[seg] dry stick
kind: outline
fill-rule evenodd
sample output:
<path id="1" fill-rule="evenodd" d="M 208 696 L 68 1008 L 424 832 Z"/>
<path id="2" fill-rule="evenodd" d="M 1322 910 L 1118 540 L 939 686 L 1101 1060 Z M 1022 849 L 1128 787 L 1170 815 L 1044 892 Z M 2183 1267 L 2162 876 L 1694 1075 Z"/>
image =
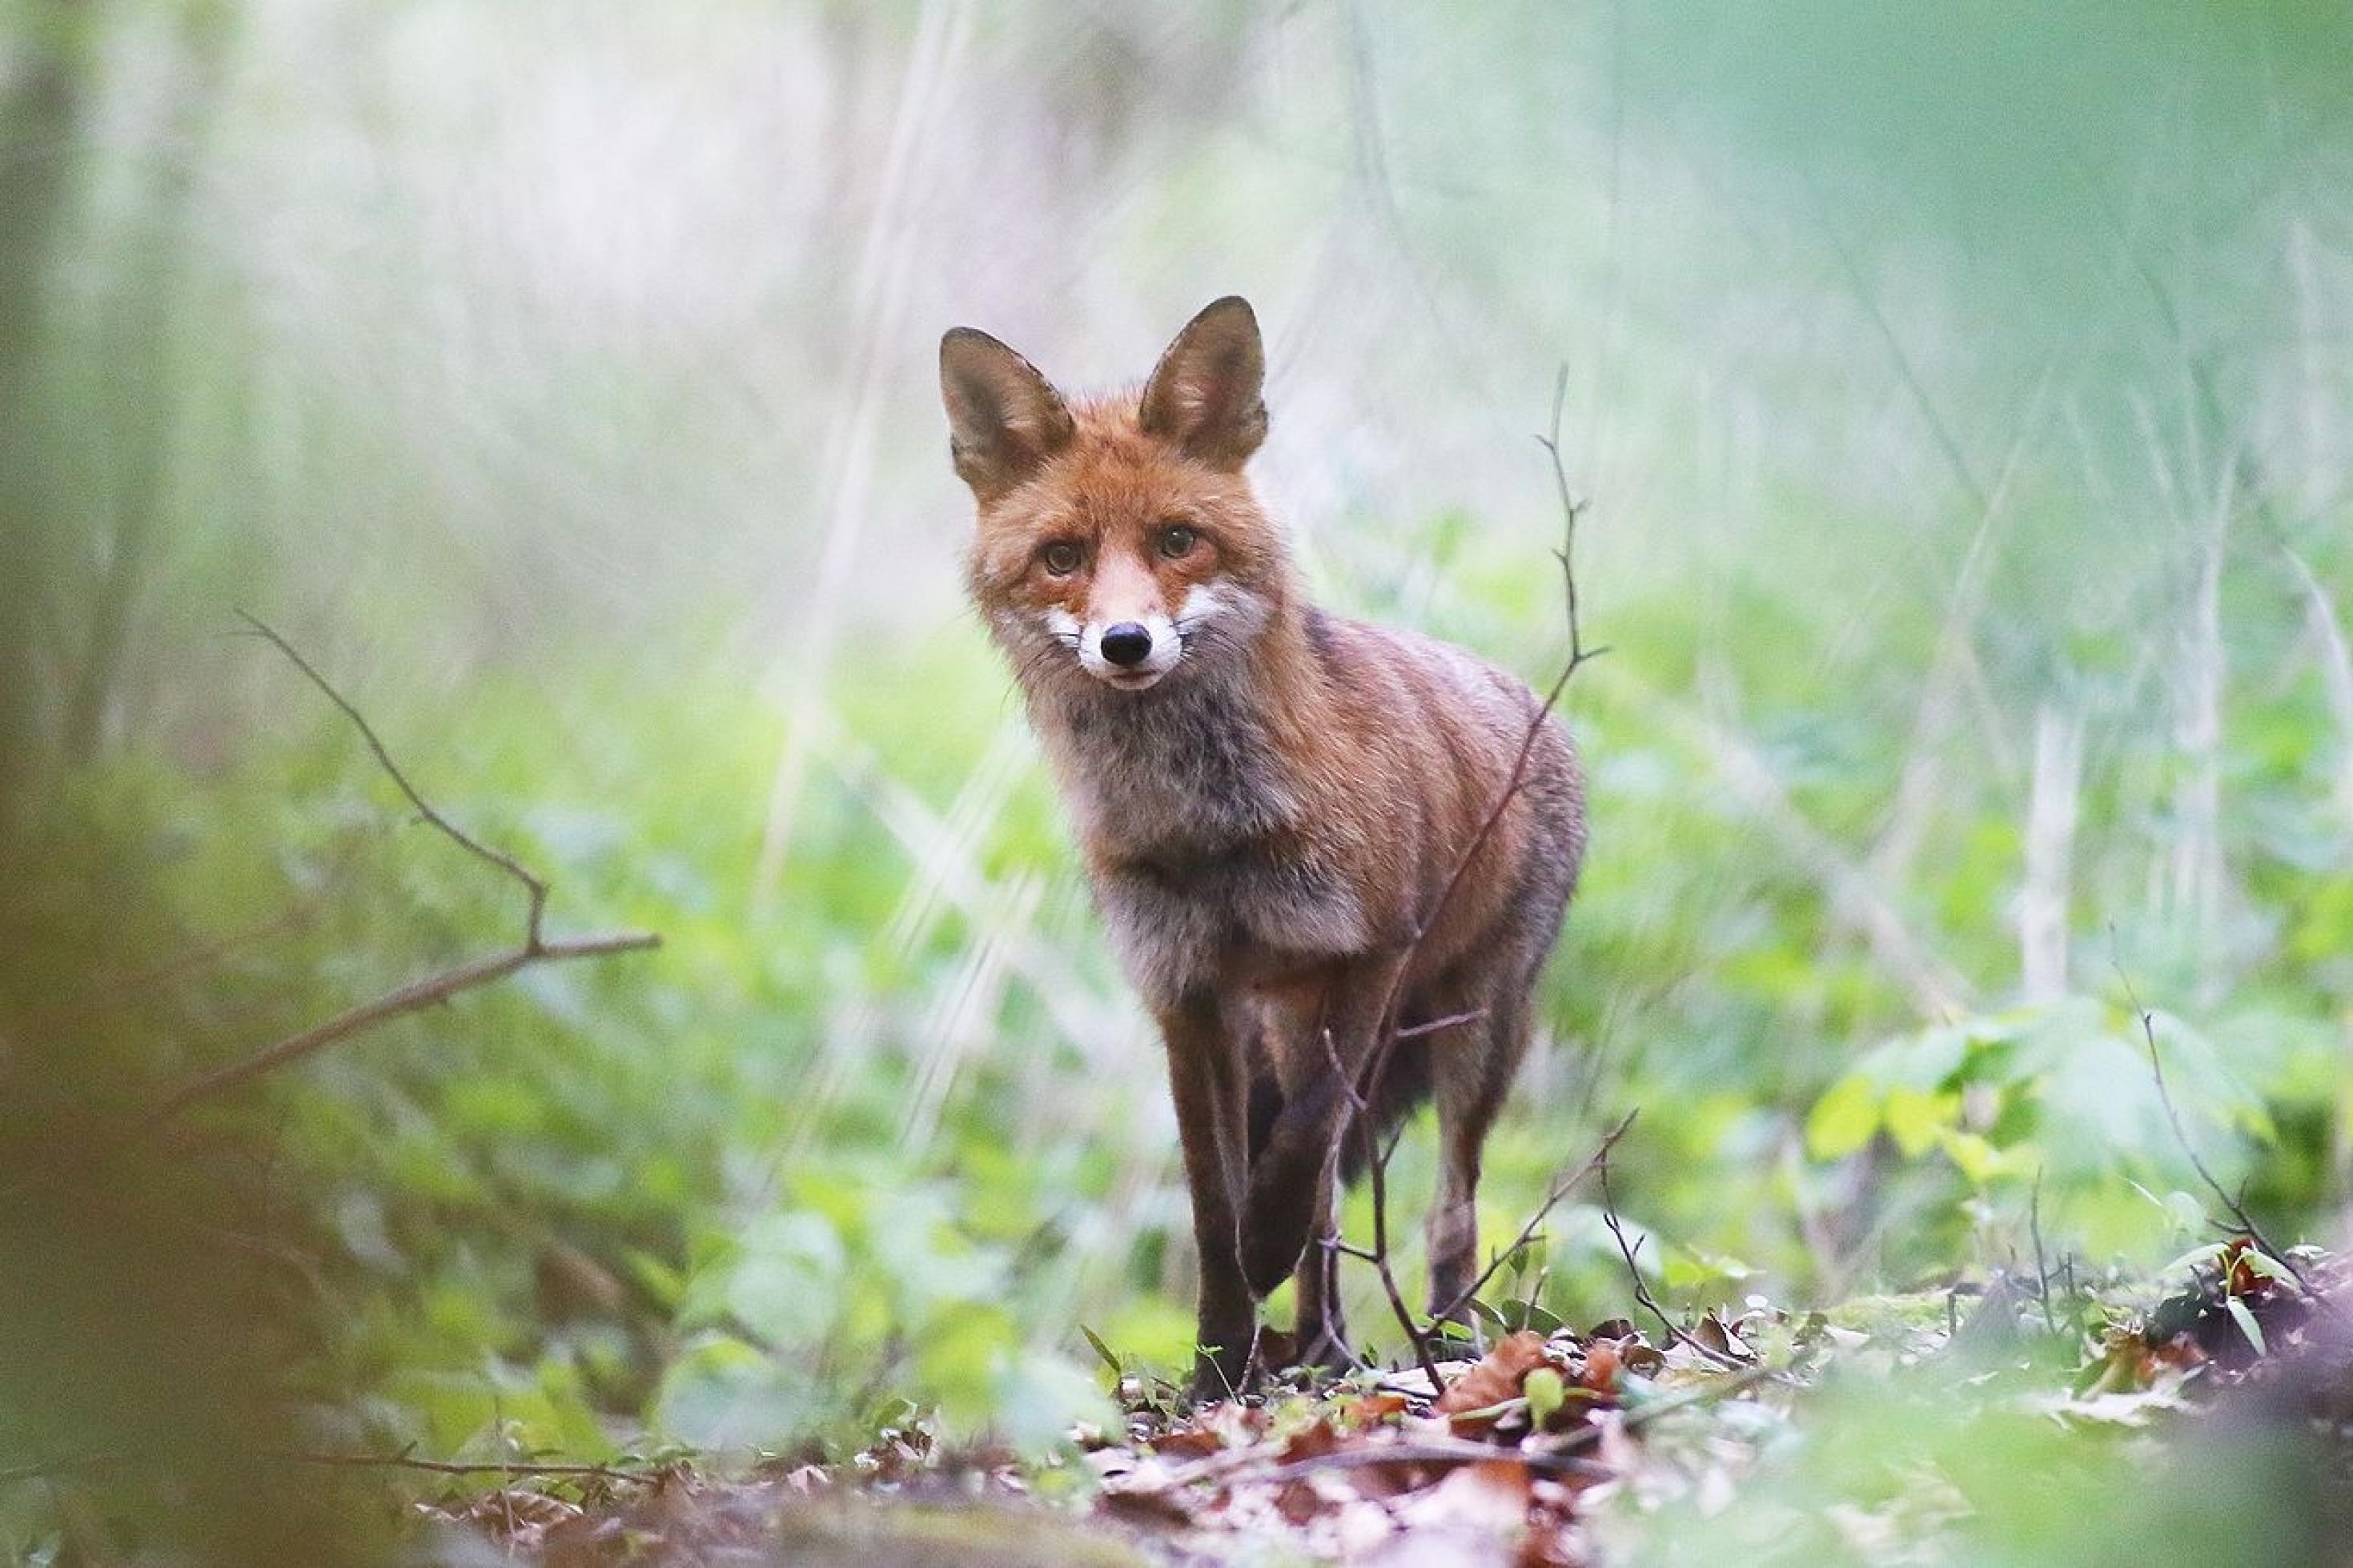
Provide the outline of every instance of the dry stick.
<path id="1" fill-rule="evenodd" d="M 2232 1216 L 2240 1233 L 2267 1256 L 2286 1268 L 2308 1300 L 2336 1315 L 2337 1305 L 2316 1290 L 2300 1267 L 2285 1251 L 2275 1247 L 2259 1227 L 2247 1209 L 2219 1183 L 2196 1150 L 2180 1118 L 2164 1076 L 2151 1011 L 2143 1005 L 2119 957 L 2114 964 L 2129 1003 L 2142 1027 L 2159 1100 L 2176 1139 L 2200 1178 Z"/>
<path id="2" fill-rule="evenodd" d="M 1373 1246 L 1369 1253 L 1389 1304 L 1435 1394 L 1440 1389 L 1440 1381 L 1426 1333 L 1419 1327 L 1401 1291 L 1390 1260 L 1387 1228 L 1386 1169 L 1389 1152 L 1377 1146 L 1377 1130 L 1365 1093 L 1343 1065 L 1332 1032 L 1327 1026 L 1322 1033 L 1332 1071 L 1347 1094 L 1370 1176 L 1373 1211 Z M 1325 1177 L 1333 1176 L 1337 1146 L 1325 1163 Z M 1325 1302 L 1326 1323 L 1315 1325 L 1319 1336 L 1328 1332 L 1330 1301 Z M 1351 1360 L 1363 1361 L 1351 1350 Z M 1335 1235 L 1326 1245 L 1338 1242 Z"/>
<path id="3" fill-rule="evenodd" d="M 2044 1171 L 2039 1164 L 2031 1194 L 2030 1214 L 2030 1230 L 2037 1268 L 2037 1293 L 2048 1332 L 2056 1338 L 2058 1331 L 2050 1300 L 2049 1276 L 2039 1218 L 2040 1198 Z"/>
<path id="4" fill-rule="evenodd" d="M 1602 1196 L 1604 1224 L 1617 1243 L 1631 1280 L 1637 1302 L 1655 1317 L 1672 1342 L 1682 1344 L 1718 1365 L 1732 1370 L 1746 1370 L 1751 1363 L 1711 1347 L 1674 1323 L 1651 1293 L 1641 1273 L 1636 1258 L 1637 1247 L 1629 1243 L 1609 1190 L 1608 1160 L 1604 1158 L 1599 1162 L 1598 1172 Z"/>
<path id="5" fill-rule="evenodd" d="M 1595 1421 L 1564 1435 L 1553 1447 L 1535 1449 L 1465 1442 L 1461 1447 L 1431 1443 L 1396 1444 L 1340 1450 L 1272 1468 L 1265 1472 L 1229 1475 L 1225 1484 L 1288 1480 L 1321 1468 L 1369 1467 L 1382 1462 L 1409 1463 L 1503 1462 L 1558 1474 L 1593 1475 L 1593 1462 L 1575 1458 L 1577 1451 L 1599 1443 L 1602 1427 Z M 1636 1431 L 1668 1415 L 1731 1399 L 1759 1384 L 1786 1375 L 1777 1368 L 1761 1364 L 1744 1364 L 1718 1380 L 1623 1412 L 1620 1425 L 1624 1431 Z M 1156 1491 L 1176 1489 L 1172 1486 L 1152 1489 Z M 1186 1481 L 1209 1478 L 1187 1477 Z"/>
<path id="6" fill-rule="evenodd" d="M 447 818 L 415 788 L 364 716 L 284 637 L 254 616 L 237 612 L 256 634 L 271 643 L 354 724 L 385 772 L 424 820 L 472 856 L 516 880 L 528 895 L 525 929 L 520 944 L 411 983 L 272 1045 L 242 1060 L 200 1075 L 162 1100 L 144 1119 L 150 1127 L 167 1122 L 195 1103 L 218 1095 L 394 1016 L 428 1007 L 539 963 L 599 957 L 656 948 L 661 939 L 654 932 L 622 932 L 587 938 L 548 941 L 542 931 L 548 885 L 510 855 L 482 844 Z"/>
<path id="7" fill-rule="evenodd" d="M 1404 1036 L 1395 1023 L 1396 1012 L 1414 957 L 1524 784 L 1534 748 L 1572 678 L 1587 661 L 1609 650 L 1584 646 L 1574 555 L 1577 527 L 1585 508 L 1570 489 L 1561 452 L 1559 435 L 1568 374 L 1564 364 L 1556 378 L 1549 433 L 1534 437 L 1547 452 L 1563 516 L 1563 544 L 1555 553 L 1561 569 L 1570 647 L 1567 660 L 1527 726 L 1505 784 L 1449 874 L 1425 915 L 1416 922 L 1376 1016 L 1375 1044 L 1359 1075 L 1339 1074 L 1359 1115 L 1374 1102 L 1396 1046 Z M 1386 1259 L 1386 1246 L 1376 1244 L 1393 1305 L 1425 1370 L 1433 1366 L 1427 1344 L 1431 1330 L 1419 1325 L 1403 1305 Z M 1377 1236 L 1386 1237 L 1386 1156 L 1373 1149 L 1368 1136 L 1366 1148 L 1372 1158 L 1374 1221 Z M 1436 1315 L 1440 1321 L 1463 1307 L 1475 1289 Z M 1539 1215 L 1559 1200 L 1557 1188 Z M 1479 1282 L 1493 1277 L 1493 1265 Z"/>
<path id="8" fill-rule="evenodd" d="M 288 1453 L 277 1457 L 291 1462 L 322 1467 L 400 1468 L 451 1476 L 494 1474 L 513 1477 L 585 1478 L 645 1485 L 661 1478 L 671 1467 L 634 1469 L 590 1463 L 457 1462 L 415 1458 L 405 1454 L 385 1456 L 331 1453 Z"/>
<path id="9" fill-rule="evenodd" d="M 1458 1026 L 1479 1021 L 1487 1016 L 1488 1009 L 1482 1007 L 1439 1017 L 1394 1030 L 1394 1038 L 1399 1041 L 1435 1034 Z"/>
<path id="10" fill-rule="evenodd" d="M 1532 1240 L 1542 1223 L 1567 1194 L 1587 1176 L 1605 1167 L 1609 1153 L 1632 1125 L 1640 1112 L 1638 1108 L 1630 1110 L 1604 1138 L 1597 1150 L 1580 1167 L 1557 1180 L 1511 1244 L 1494 1253 L 1484 1269 L 1437 1316 L 1443 1320 L 1468 1304 L 1489 1283 L 1509 1258 L 1517 1253 Z"/>
<path id="11" fill-rule="evenodd" d="M 448 820 L 424 798 L 396 763 L 368 721 L 281 634 L 241 608 L 236 612 L 255 634 L 269 641 L 353 723 L 384 771 L 424 820 L 470 854 L 512 877 L 527 890 L 526 948 L 535 951 L 540 945 L 542 920 L 547 894 L 547 884 L 504 852 L 487 847 Z"/>
<path id="12" fill-rule="evenodd" d="M 459 966 L 414 982 L 275 1044 L 246 1058 L 196 1077 L 159 1103 L 147 1116 L 151 1125 L 168 1121 L 193 1104 L 218 1095 L 394 1016 L 428 1007 L 464 992 L 495 982 L 535 963 L 607 956 L 657 947 L 659 939 L 652 933 L 624 933 L 586 939 L 545 942 L 483 956 Z"/>
<path id="13" fill-rule="evenodd" d="M 1550 1447 L 1537 1450 L 1467 1442 L 1460 1446 L 1430 1442 L 1385 1444 L 1342 1450 L 1250 1474 L 1246 1468 L 1257 1453 L 1251 1448 L 1231 1448 L 1204 1458 L 1146 1484 L 1109 1488 L 1124 1496 L 1167 1496 L 1208 1480 L 1224 1485 L 1290 1479 L 1319 1468 L 1364 1467 L 1382 1463 L 1514 1462 L 1556 1473 L 1590 1473 L 1570 1456 L 1599 1442 L 1602 1427 L 1597 1421 L 1565 1435 Z M 1715 1381 L 1621 1412 L 1620 1429 L 1630 1433 L 1672 1414 L 1733 1398 L 1760 1383 L 1787 1375 L 1782 1371 L 1761 1363 L 1745 1366 Z"/>
<path id="14" fill-rule="evenodd" d="M 1465 1441 L 1459 1444 L 1405 1443 L 1335 1450 L 1253 1472 L 1245 1470 L 1229 1478 L 1227 1485 L 1282 1483 L 1324 1469 L 1367 1468 L 1387 1464 L 1444 1465 L 1494 1463 L 1514 1464 L 1547 1474 L 1589 1479 L 1608 1479 L 1618 1472 L 1597 1461 L 1550 1449 L 1531 1449 Z"/>

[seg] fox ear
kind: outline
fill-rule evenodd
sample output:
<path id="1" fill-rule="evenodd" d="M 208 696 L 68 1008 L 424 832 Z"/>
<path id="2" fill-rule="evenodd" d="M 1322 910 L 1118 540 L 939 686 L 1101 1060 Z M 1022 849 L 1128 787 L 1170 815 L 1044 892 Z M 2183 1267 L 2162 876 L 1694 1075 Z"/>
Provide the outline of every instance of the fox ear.
<path id="1" fill-rule="evenodd" d="M 1143 394 L 1139 421 L 1145 433 L 1168 440 L 1191 456 L 1219 468 L 1238 469 L 1258 447 L 1266 434 L 1268 420 L 1262 395 L 1264 360 L 1260 330 L 1250 305 L 1240 296 L 1228 296 L 1207 306 L 1183 329 L 1160 359 Z"/>
<path id="2" fill-rule="evenodd" d="M 950 426 L 952 462 L 980 500 L 987 501 L 1012 489 L 1070 439 L 1075 426 L 1065 403 L 1043 375 L 1021 355 L 984 331 L 960 327 L 944 333 L 940 349 L 942 394 Z"/>

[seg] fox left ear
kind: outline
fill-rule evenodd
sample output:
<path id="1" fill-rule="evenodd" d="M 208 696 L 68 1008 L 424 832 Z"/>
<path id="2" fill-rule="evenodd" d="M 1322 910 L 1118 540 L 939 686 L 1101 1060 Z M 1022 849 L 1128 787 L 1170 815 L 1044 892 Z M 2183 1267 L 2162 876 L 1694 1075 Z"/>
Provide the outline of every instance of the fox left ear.
<path id="1" fill-rule="evenodd" d="M 1183 329 L 1160 359 L 1143 394 L 1139 421 L 1145 432 L 1169 441 L 1188 455 L 1219 468 L 1238 469 L 1260 446 L 1267 432 L 1268 417 L 1262 396 L 1264 361 L 1260 330 L 1250 305 L 1240 296 L 1228 296 L 1207 306 Z"/>
<path id="2" fill-rule="evenodd" d="M 999 341 L 977 330 L 959 327 L 947 331 L 941 343 L 941 385 L 951 430 L 951 457 L 956 471 L 984 503 L 1013 489 L 1072 437 L 1075 424 L 1061 396 L 1030 363 Z"/>

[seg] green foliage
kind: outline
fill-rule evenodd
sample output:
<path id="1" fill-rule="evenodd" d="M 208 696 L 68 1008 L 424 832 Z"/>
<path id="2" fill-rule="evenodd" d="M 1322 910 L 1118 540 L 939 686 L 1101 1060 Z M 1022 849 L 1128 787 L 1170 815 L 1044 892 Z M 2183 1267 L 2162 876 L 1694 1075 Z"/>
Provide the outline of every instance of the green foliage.
<path id="1" fill-rule="evenodd" d="M 1673 1311 L 1759 1290 L 1798 1301 L 2063 1257 L 2089 1270 L 2202 1240 L 2209 1196 L 2182 1143 L 2284 1237 L 2343 1199 L 2353 1170 L 2352 472 L 2341 7 L 1992 4 L 1942 16 L 1679 4 L 1310 17 L 1225 5 L 1167 26 L 1136 10 L 716 4 L 439 9 L 83 6 L 56 59 L 46 3 L 1 16 L 0 460 L 0 825 L 12 827 L 0 1086 L 26 1125 L 130 1106 L 367 998 L 513 941 L 518 893 L 417 823 L 336 716 L 234 621 L 237 604 L 269 614 L 349 691 L 440 807 L 552 881 L 551 930 L 654 929 L 659 953 L 544 967 L 348 1041 L 200 1114 L 199 1154 L 224 1163 L 305 1422 L 333 1441 L 489 1457 L 704 1446 L 839 1454 L 910 1418 L 1040 1443 L 1092 1410 L 1098 1348 L 1145 1378 L 1189 1359 L 1190 1233 L 1155 1043 L 1103 942 L 1008 679 L 959 597 L 959 494 L 940 455 L 930 335 L 960 319 L 1015 332 L 1076 384 L 1113 377 L 1209 292 L 1249 288 L 1277 345 L 1265 481 L 1323 602 L 1461 641 L 1542 680 L 1562 646 L 1551 470 L 1527 441 L 1567 362 L 1562 457 L 1581 491 L 1586 630 L 1609 647 L 1567 695 L 1588 767 L 1594 841 L 1525 1072 L 1487 1152 L 1482 1238 L 1496 1247 L 1625 1109 L 1642 1110 L 1612 1178 L 1645 1277 Z M 1521 1258 L 1492 1327 L 1615 1315 L 1625 1266 L 1585 1190 Z M 1793 1496 L 1869 1474 L 1889 1509 L 1918 1501 L 1832 1438 L 1790 1458 Z M 1392 1170 L 1409 1292 L 1433 1151 L 1414 1127 Z M 1394 1350 L 1380 1296 L 1351 1270 L 1351 1321 Z M 2161 1103 L 2130 990 L 2147 1002 L 2180 1133 Z"/>

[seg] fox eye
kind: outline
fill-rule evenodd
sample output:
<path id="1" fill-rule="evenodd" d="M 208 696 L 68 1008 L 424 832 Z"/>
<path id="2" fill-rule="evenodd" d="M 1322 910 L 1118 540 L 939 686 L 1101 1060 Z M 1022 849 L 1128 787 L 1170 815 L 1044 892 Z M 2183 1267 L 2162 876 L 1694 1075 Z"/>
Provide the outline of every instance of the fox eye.
<path id="1" fill-rule="evenodd" d="M 1198 531 L 1189 526 L 1182 524 L 1173 524 L 1165 528 L 1158 536 L 1158 551 L 1165 558 L 1178 559 L 1189 553 L 1198 541 Z"/>
<path id="2" fill-rule="evenodd" d="M 1046 545 L 1041 552 L 1041 558 L 1048 572 L 1055 576 L 1066 576 L 1076 571 L 1081 563 L 1081 552 L 1078 544 L 1066 541 L 1056 541 Z"/>

